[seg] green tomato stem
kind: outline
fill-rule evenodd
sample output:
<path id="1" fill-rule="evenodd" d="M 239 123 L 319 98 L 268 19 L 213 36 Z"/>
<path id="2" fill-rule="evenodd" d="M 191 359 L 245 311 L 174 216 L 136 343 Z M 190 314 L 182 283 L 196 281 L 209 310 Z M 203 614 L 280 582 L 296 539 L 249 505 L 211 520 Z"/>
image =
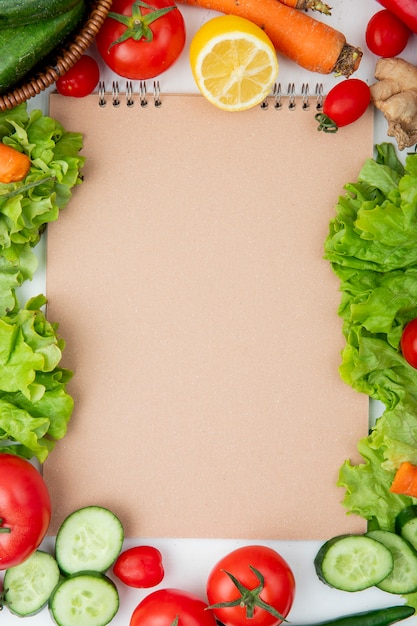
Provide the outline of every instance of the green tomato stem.
<path id="1" fill-rule="evenodd" d="M 136 0 L 132 6 L 132 15 L 124 15 L 109 11 L 108 16 L 126 26 L 126 29 L 122 35 L 110 45 L 109 49 L 114 45 L 122 43 L 130 38 L 137 41 L 143 40 L 150 43 L 153 39 L 153 32 L 149 25 L 173 9 L 177 9 L 176 5 L 158 9 L 140 0 Z M 149 13 L 143 14 L 141 10 L 143 8 L 149 9 Z"/>

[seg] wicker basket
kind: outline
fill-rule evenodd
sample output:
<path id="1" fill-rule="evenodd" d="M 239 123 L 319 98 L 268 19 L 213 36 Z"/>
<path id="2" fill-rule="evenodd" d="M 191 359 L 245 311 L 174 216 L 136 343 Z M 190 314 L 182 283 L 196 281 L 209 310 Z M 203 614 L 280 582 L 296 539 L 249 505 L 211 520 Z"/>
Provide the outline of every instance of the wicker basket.
<path id="1" fill-rule="evenodd" d="M 39 93 L 55 83 L 58 78 L 71 68 L 93 42 L 106 17 L 111 8 L 112 0 L 91 0 L 88 16 L 85 21 L 71 36 L 65 43 L 48 56 L 32 74 L 16 85 L 12 91 L 0 95 L 0 111 L 11 109 Z"/>

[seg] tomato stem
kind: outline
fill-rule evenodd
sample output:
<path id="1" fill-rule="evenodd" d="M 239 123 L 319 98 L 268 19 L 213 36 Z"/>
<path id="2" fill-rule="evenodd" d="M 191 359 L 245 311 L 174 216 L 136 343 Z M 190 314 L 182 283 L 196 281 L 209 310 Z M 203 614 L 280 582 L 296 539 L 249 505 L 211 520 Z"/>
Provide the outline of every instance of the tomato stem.
<path id="1" fill-rule="evenodd" d="M 259 584 L 253 589 L 249 589 L 242 584 L 235 576 L 226 570 L 222 570 L 232 581 L 237 588 L 241 595 L 236 600 L 222 602 L 209 606 L 210 609 L 223 608 L 228 608 L 238 606 L 246 609 L 246 619 L 253 619 L 255 607 L 261 608 L 278 619 L 285 622 L 287 621 L 275 608 L 260 598 L 260 595 L 264 587 L 265 581 L 264 577 L 261 572 L 252 566 L 249 566 L 250 570 L 254 573 L 259 582 Z"/>
<path id="2" fill-rule="evenodd" d="M 3 518 L 0 518 L 0 533 L 10 533 L 12 529 L 5 527 L 2 526 L 3 522 Z"/>
<path id="3" fill-rule="evenodd" d="M 143 39 L 148 42 L 153 41 L 153 32 L 149 25 L 170 11 L 178 8 L 175 4 L 171 6 L 158 9 L 140 0 L 136 0 L 132 5 L 132 15 L 126 15 L 120 14 L 113 12 L 109 12 L 107 16 L 126 26 L 126 29 L 121 36 L 110 45 L 110 49 L 114 45 L 125 41 L 131 38 L 136 41 Z M 141 10 L 143 7 L 150 12 L 143 14 Z"/>
<path id="4" fill-rule="evenodd" d="M 337 124 L 326 115 L 323 113 L 318 113 L 315 115 L 315 119 L 319 124 L 317 130 L 322 131 L 326 133 L 333 133 L 337 132 L 338 128 Z"/>

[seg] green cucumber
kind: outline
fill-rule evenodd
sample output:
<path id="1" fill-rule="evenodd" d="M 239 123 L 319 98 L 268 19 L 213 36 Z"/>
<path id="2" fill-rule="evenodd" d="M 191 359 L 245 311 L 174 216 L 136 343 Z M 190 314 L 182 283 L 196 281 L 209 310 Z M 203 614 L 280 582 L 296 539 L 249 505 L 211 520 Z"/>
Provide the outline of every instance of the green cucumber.
<path id="1" fill-rule="evenodd" d="M 118 517 L 107 508 L 92 505 L 76 510 L 65 519 L 58 530 L 55 545 L 55 553 L 58 564 L 62 572 L 66 574 L 72 574 L 83 571 L 90 571 L 105 572 L 113 563 L 120 553 L 123 545 L 124 537 L 123 527 Z"/>
<path id="2" fill-rule="evenodd" d="M 374 530 L 368 532 L 367 536 L 373 538 L 382 543 L 391 551 L 394 561 L 394 567 L 390 574 L 376 586 L 382 590 L 390 593 L 406 595 L 417 591 L 417 552 L 407 541 L 396 533 L 384 530 Z"/>
<path id="3" fill-rule="evenodd" d="M 310 626 L 389 626 L 399 621 L 406 619 L 415 614 L 415 608 L 405 605 L 398 605 L 379 609 L 375 609 L 328 620 L 316 623 Z"/>
<path id="4" fill-rule="evenodd" d="M 104 626 L 110 622 L 118 611 L 120 602 L 117 588 L 113 581 L 105 575 L 97 572 L 82 572 L 70 576 L 59 583 L 51 595 L 49 602 L 49 609 L 54 621 L 59 626 Z"/>
<path id="5" fill-rule="evenodd" d="M 394 561 L 391 551 L 380 542 L 367 535 L 338 535 L 323 544 L 316 555 L 314 562 L 316 572 L 320 580 L 331 587 L 350 592 L 359 591 L 377 585 L 393 571 Z"/>
<path id="6" fill-rule="evenodd" d="M 3 585 L 5 602 L 10 612 L 20 617 L 25 617 L 33 615 L 37 613 L 48 604 L 49 599 L 60 579 L 60 573 L 57 562 L 51 554 L 38 550 L 22 563 L 16 566 L 10 568 L 5 571 Z"/>
<path id="7" fill-rule="evenodd" d="M 0 0 L 0 28 L 6 28 L 14 27 L 53 18 L 73 8 L 80 0 Z"/>
<path id="8" fill-rule="evenodd" d="M 395 522 L 395 531 L 406 540 L 417 550 L 417 505 L 412 505 L 402 510 L 397 516 Z"/>
<path id="9" fill-rule="evenodd" d="M 3 93 L 15 86 L 31 70 L 44 59 L 79 25 L 86 14 L 86 0 L 81 0 L 73 8 L 66 12 L 53 18 L 28 25 L 0 29 L 0 93 Z"/>

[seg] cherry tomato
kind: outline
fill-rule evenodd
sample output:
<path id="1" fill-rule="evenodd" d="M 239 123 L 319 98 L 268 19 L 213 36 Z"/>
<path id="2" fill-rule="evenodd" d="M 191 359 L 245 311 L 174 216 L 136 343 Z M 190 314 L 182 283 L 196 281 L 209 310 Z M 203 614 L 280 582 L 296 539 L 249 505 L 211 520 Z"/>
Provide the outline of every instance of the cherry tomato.
<path id="1" fill-rule="evenodd" d="M 349 78 L 335 85 L 328 93 L 324 101 L 323 112 L 316 115 L 316 120 L 320 122 L 318 129 L 327 132 L 335 132 L 340 127 L 348 125 L 359 119 L 366 111 L 370 103 L 371 98 L 369 86 L 362 80 L 353 78 Z"/>
<path id="2" fill-rule="evenodd" d="M 164 572 L 162 561 L 162 556 L 159 550 L 151 546 L 136 546 L 122 552 L 117 559 L 113 567 L 113 572 L 123 583 L 132 587 L 141 588 L 149 588 L 157 585 L 163 580 Z"/>
<path id="3" fill-rule="evenodd" d="M 268 547 L 256 545 L 251 545 L 239 548 L 222 558 L 210 572 L 207 583 L 207 595 L 210 607 L 218 620 L 225 626 L 276 626 L 282 622 L 289 612 L 293 603 L 295 592 L 295 581 L 294 576 L 287 562 L 274 550 Z M 225 603 L 230 603 L 230 606 L 216 608 L 216 604 Z M 253 594 L 247 594 L 247 590 L 252 590 Z M 242 602 L 236 602 L 240 597 Z"/>
<path id="4" fill-rule="evenodd" d="M 56 81 L 56 88 L 59 94 L 66 96 L 79 97 L 85 97 L 93 91 L 99 80 L 99 67 L 96 61 L 93 57 L 84 54 L 67 72 Z"/>
<path id="5" fill-rule="evenodd" d="M 195 595 L 188 592 L 177 589 L 162 589 L 153 592 L 146 596 L 139 604 L 133 612 L 130 622 L 130 626 L 171 626 L 176 623 L 180 626 L 218 626 L 213 614 L 208 608 L 207 604 Z"/>
<path id="6" fill-rule="evenodd" d="M 372 16 L 367 25 L 365 38 L 367 46 L 372 53 L 381 57 L 388 58 L 397 56 L 404 50 L 408 43 L 411 32 L 407 26 L 395 15 L 386 9 L 383 9 Z"/>
<path id="7" fill-rule="evenodd" d="M 48 489 L 40 473 L 29 461 L 14 455 L 6 453 L 0 453 L 0 570 L 18 565 L 31 555 L 39 546 L 46 534 L 51 518 L 51 503 Z"/>
<path id="8" fill-rule="evenodd" d="M 157 76 L 169 68 L 179 57 L 184 47 L 186 35 L 184 18 L 173 0 L 150 0 L 146 3 L 139 0 L 113 0 L 112 10 L 108 15 L 96 37 L 97 50 L 107 65 L 118 75 L 134 80 L 144 80 Z"/>
<path id="9" fill-rule="evenodd" d="M 403 355 L 406 360 L 412 367 L 417 368 L 417 318 L 410 321 L 405 327 L 402 334 L 400 343 L 401 349 Z"/>

